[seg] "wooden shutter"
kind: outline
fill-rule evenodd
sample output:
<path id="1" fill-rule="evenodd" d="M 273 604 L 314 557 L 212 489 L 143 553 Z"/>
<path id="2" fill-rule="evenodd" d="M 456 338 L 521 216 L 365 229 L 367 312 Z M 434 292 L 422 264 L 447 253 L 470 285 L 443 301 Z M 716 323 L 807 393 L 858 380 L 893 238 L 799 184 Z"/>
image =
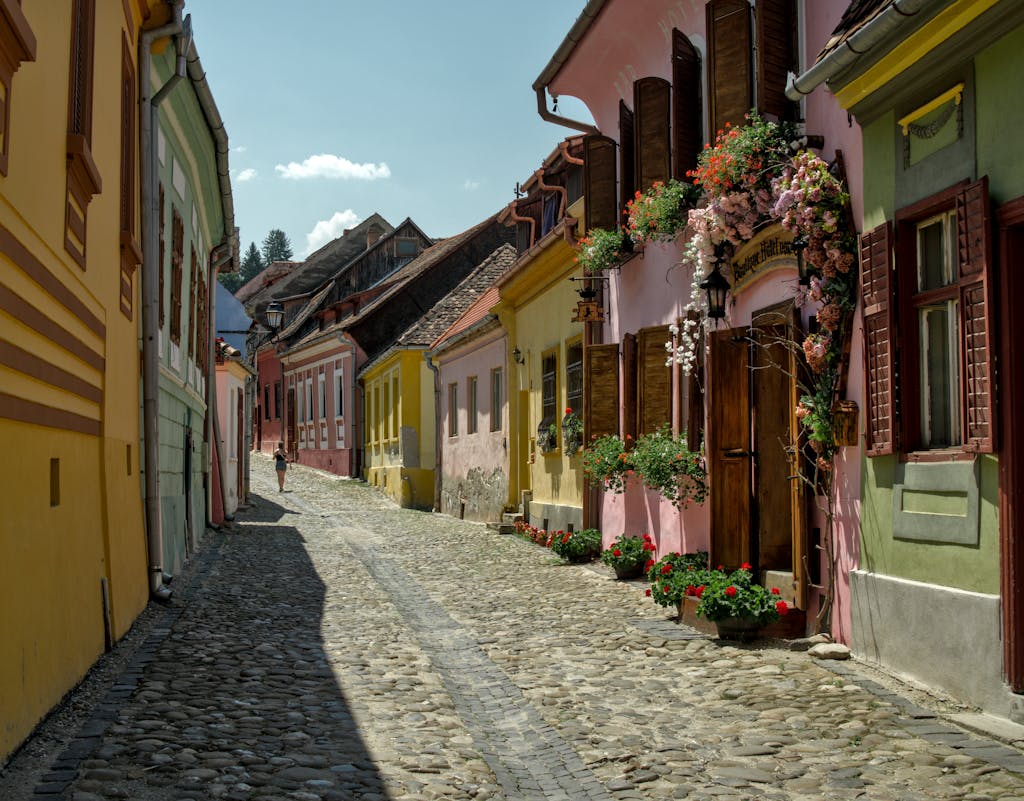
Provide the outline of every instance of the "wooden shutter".
<path id="1" fill-rule="evenodd" d="M 616 189 L 615 142 L 611 138 L 601 135 L 589 135 L 584 138 L 584 181 L 585 203 L 585 226 L 588 231 L 594 228 L 613 230 L 617 229 L 618 219 Z"/>
<path id="2" fill-rule="evenodd" d="M 635 438 L 637 434 L 637 339 L 636 335 L 628 333 L 623 336 L 622 349 L 622 396 L 621 401 L 623 418 L 622 433 L 623 438 Z"/>
<path id="3" fill-rule="evenodd" d="M 793 119 L 795 105 L 785 95 L 787 72 L 796 71 L 796 36 L 797 30 L 794 0 L 758 0 L 756 5 L 757 51 L 758 56 L 757 71 L 757 107 L 760 113 L 773 115 L 781 119 Z"/>
<path id="4" fill-rule="evenodd" d="M 891 455 L 896 449 L 895 434 L 896 402 L 894 388 L 896 371 L 894 362 L 895 322 L 895 303 L 891 293 L 894 284 L 891 280 L 891 225 L 887 222 L 860 237 L 860 248 L 865 359 L 866 437 L 866 456 Z"/>
<path id="5" fill-rule="evenodd" d="M 688 378 L 684 376 L 684 380 L 688 380 L 688 407 L 686 428 L 687 432 L 688 446 L 691 451 L 697 451 L 702 443 L 704 435 L 705 339 L 705 333 L 699 313 L 692 309 L 688 312 L 687 319 L 696 321 L 698 325 L 696 332 L 699 337 L 696 348 L 696 358 Z"/>
<path id="6" fill-rule="evenodd" d="M 989 453 L 995 450 L 996 428 L 994 377 L 994 316 L 990 204 L 987 177 L 964 188 L 956 196 L 957 242 L 961 319 L 962 398 L 964 413 L 964 450 Z"/>
<path id="7" fill-rule="evenodd" d="M 638 400 L 638 435 L 655 433 L 661 426 L 671 423 L 672 405 L 672 369 L 667 363 L 667 353 L 664 345 L 672 337 L 667 325 L 640 330 L 638 340 L 638 383 L 639 387 Z"/>
<path id="8" fill-rule="evenodd" d="M 634 194 L 636 190 L 635 165 L 634 114 L 624 102 L 620 100 L 619 105 L 620 191 L 620 206 L 623 211 L 628 202 L 634 199 Z"/>
<path id="9" fill-rule="evenodd" d="M 722 130 L 728 121 L 735 126 L 744 124 L 746 115 L 753 106 L 752 83 L 752 41 L 750 21 L 750 7 L 746 0 L 712 0 L 706 6 L 709 56 L 709 102 L 711 122 L 710 139 L 714 139 L 716 131 Z"/>
<path id="10" fill-rule="evenodd" d="M 586 442 L 589 442 L 591 437 L 618 434 L 619 428 L 619 348 L 617 343 L 589 345 L 584 351 L 584 417 Z"/>
<path id="11" fill-rule="evenodd" d="M 640 191 L 647 191 L 656 181 L 667 182 L 671 176 L 671 138 L 670 124 L 671 102 L 671 84 L 662 78 L 648 77 L 634 82 L 635 175 L 637 187 Z"/>
<path id="12" fill-rule="evenodd" d="M 686 172 L 696 168 L 703 141 L 701 113 L 700 70 L 700 55 L 685 34 L 674 28 L 673 33 L 673 83 L 672 87 L 673 105 L 673 173 L 675 178 L 681 181 L 686 180 Z"/>
<path id="13" fill-rule="evenodd" d="M 165 311 L 164 288 L 165 283 L 164 266 L 165 242 L 165 202 L 163 186 L 160 182 L 158 189 L 158 252 L 157 256 L 158 272 L 159 311 L 158 316 L 158 326 L 162 331 L 165 321 Z"/>

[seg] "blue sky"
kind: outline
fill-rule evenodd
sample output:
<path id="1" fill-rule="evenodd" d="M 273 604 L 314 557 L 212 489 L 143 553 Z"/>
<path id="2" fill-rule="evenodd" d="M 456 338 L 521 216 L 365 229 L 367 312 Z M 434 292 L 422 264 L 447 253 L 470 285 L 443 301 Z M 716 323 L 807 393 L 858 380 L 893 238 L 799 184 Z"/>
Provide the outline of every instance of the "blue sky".
<path id="1" fill-rule="evenodd" d="M 409 216 L 431 237 L 458 234 L 512 201 L 516 182 L 526 180 L 570 129 L 543 121 L 537 113 L 533 83 L 582 11 L 584 0 L 521 0 L 513 5 L 489 0 L 378 0 L 364 3 L 351 0 L 187 0 L 185 12 L 192 15 L 196 46 L 229 135 L 234 200 L 243 253 L 252 240 L 259 245 L 270 228 L 284 229 L 298 259 L 376 211 L 395 225 Z M 563 97 L 558 112 L 587 122 L 592 118 L 579 101 Z"/>

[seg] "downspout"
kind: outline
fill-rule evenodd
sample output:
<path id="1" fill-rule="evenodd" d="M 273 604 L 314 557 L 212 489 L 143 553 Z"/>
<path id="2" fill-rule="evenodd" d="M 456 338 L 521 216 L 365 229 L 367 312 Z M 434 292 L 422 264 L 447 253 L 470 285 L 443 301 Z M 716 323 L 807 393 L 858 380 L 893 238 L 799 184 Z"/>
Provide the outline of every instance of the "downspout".
<path id="1" fill-rule="evenodd" d="M 572 156 L 570 153 L 567 141 L 564 140 L 559 143 L 559 150 L 562 156 L 563 160 L 570 164 L 581 166 L 585 165 L 584 159 Z"/>
<path id="2" fill-rule="evenodd" d="M 542 168 L 535 171 L 535 175 L 538 181 L 538 187 L 543 191 L 552 191 L 560 193 L 560 204 L 558 218 L 560 222 L 564 218 L 567 205 L 567 191 L 566 187 L 548 185 L 544 183 L 544 169 Z"/>
<path id="3" fill-rule="evenodd" d="M 600 132 L 595 126 L 565 117 L 548 110 L 546 96 L 548 86 L 555 78 L 608 0 L 590 0 L 587 4 L 550 61 L 541 74 L 532 84 L 536 94 L 538 114 L 546 121 L 561 125 L 588 134 L 599 134 Z"/>
<path id="4" fill-rule="evenodd" d="M 158 28 L 142 32 L 139 42 L 140 106 L 141 191 L 143 208 L 142 333 L 143 380 L 143 441 L 145 472 L 145 514 L 149 563 L 148 572 L 150 596 L 159 601 L 169 601 L 172 592 L 164 585 L 162 560 L 163 546 L 159 472 L 159 274 L 162 267 L 162 255 L 159 251 L 158 232 L 159 204 L 157 186 L 157 106 L 184 76 L 184 60 L 181 53 L 182 30 L 181 2 L 171 3 L 173 22 Z M 179 52 L 175 73 L 154 97 L 151 93 L 151 47 L 155 41 L 168 36 L 174 36 Z"/>
<path id="5" fill-rule="evenodd" d="M 785 94 L 791 101 L 799 101 L 821 84 L 838 75 L 877 45 L 890 34 L 898 30 L 927 6 L 932 4 L 932 0 L 893 0 L 892 4 L 876 17 L 846 39 L 834 50 L 798 77 L 793 73 L 789 73 Z"/>
<path id="6" fill-rule="evenodd" d="M 212 332 L 209 337 L 207 358 L 208 370 L 206 391 L 207 411 L 207 443 L 211 442 L 216 450 L 220 477 L 221 498 L 226 520 L 231 520 L 227 513 L 228 501 L 226 474 L 227 467 L 221 445 L 219 418 L 217 411 L 216 378 L 216 360 L 215 356 L 216 342 L 214 322 L 216 318 L 216 294 L 215 290 L 220 266 L 231 261 L 233 254 L 232 244 L 229 239 L 211 250 L 208 285 L 210 298 L 206 331 Z M 212 502 L 207 505 L 207 510 L 212 510 Z"/>
<path id="7" fill-rule="evenodd" d="M 439 367 L 432 362 L 432 355 L 431 351 L 424 351 L 424 357 L 428 367 L 433 374 L 434 392 L 435 458 L 433 511 L 441 512 L 441 485 L 442 448 L 443 440 L 441 434 L 441 414 L 440 410 L 441 390 Z"/>
<path id="8" fill-rule="evenodd" d="M 530 240 L 528 249 L 533 247 L 536 241 L 535 234 L 536 221 L 531 217 L 524 217 L 517 214 L 517 201 L 512 201 L 509 206 L 511 219 L 517 222 L 528 222 L 530 225 Z"/>

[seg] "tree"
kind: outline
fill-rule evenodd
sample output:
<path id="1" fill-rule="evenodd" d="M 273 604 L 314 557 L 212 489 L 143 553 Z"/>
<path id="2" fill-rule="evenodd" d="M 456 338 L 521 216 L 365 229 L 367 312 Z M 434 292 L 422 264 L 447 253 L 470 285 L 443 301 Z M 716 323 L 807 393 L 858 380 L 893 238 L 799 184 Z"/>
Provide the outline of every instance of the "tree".
<path id="1" fill-rule="evenodd" d="M 243 285 L 262 272 L 265 266 L 260 253 L 254 242 L 251 242 L 237 272 L 219 275 L 220 282 L 233 294 Z"/>
<path id="2" fill-rule="evenodd" d="M 286 261 L 291 260 L 293 254 L 291 246 L 287 236 L 281 229 L 272 229 L 265 238 L 262 245 L 262 252 L 263 264 L 267 266 L 276 261 Z"/>

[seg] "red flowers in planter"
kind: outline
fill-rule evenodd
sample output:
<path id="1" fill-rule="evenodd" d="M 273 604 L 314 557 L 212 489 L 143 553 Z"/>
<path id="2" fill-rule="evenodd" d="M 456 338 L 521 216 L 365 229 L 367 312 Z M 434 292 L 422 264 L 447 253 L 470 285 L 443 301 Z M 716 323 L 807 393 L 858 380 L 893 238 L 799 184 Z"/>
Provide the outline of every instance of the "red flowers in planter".
<path id="1" fill-rule="evenodd" d="M 662 566 L 661 573 L 664 575 L 670 573 L 672 570 L 672 565 L 669 563 L 667 563 Z"/>
<path id="2" fill-rule="evenodd" d="M 777 587 L 773 587 L 772 589 L 771 587 L 771 593 L 774 595 L 780 595 L 780 591 Z"/>
<path id="3" fill-rule="evenodd" d="M 736 596 L 737 592 L 735 586 L 730 586 L 725 589 L 725 595 L 731 598 Z"/>
<path id="4" fill-rule="evenodd" d="M 622 553 L 620 549 L 617 548 L 613 550 L 613 556 L 617 557 L 621 557 Z"/>
<path id="5" fill-rule="evenodd" d="M 775 604 L 776 611 L 781 615 L 787 614 L 789 610 L 788 605 L 785 601 L 781 600 Z"/>

